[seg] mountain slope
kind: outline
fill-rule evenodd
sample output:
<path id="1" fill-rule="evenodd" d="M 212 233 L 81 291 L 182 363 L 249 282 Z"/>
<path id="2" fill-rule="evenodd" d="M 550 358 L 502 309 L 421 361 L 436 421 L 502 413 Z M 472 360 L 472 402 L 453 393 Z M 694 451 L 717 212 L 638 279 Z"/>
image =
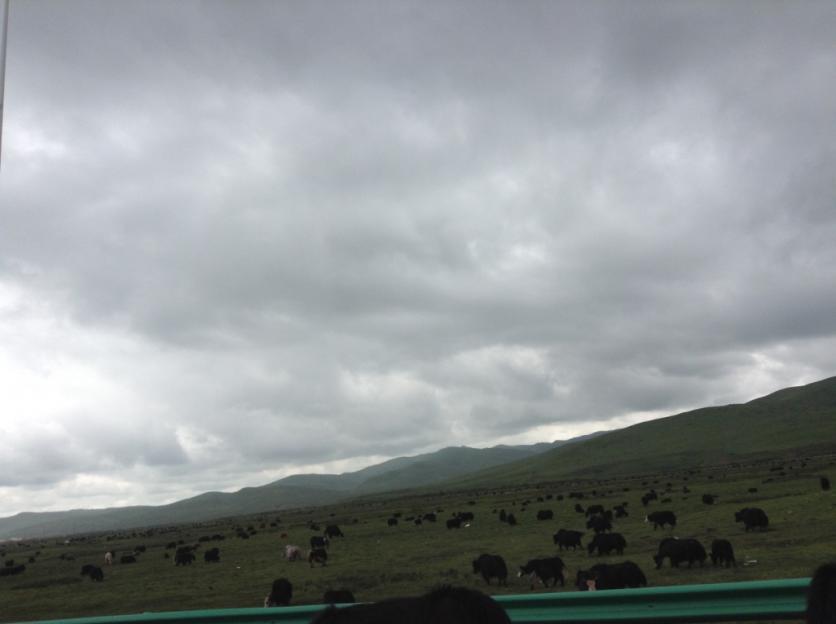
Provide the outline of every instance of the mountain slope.
<path id="1" fill-rule="evenodd" d="M 299 488 L 291 486 L 272 484 L 258 488 L 245 488 L 235 493 L 209 492 L 164 506 L 139 506 L 99 509 L 84 509 L 56 512 L 22 513 L 0 520 L 0 540 L 15 537 L 33 537 L 102 531 L 112 531 L 135 527 L 176 524 L 186 522 L 199 522 L 229 516 L 271 512 L 292 507 L 312 506 L 335 502 L 344 494 L 332 490 Z"/>
<path id="2" fill-rule="evenodd" d="M 492 467 L 514 462 L 581 441 L 594 438 L 607 432 L 596 432 L 571 439 L 525 445 L 499 445 L 485 449 L 476 449 L 468 447 L 448 447 L 432 454 L 415 456 L 405 465 L 371 476 L 358 485 L 352 494 L 359 495 L 424 487 L 433 487 L 443 481 Z"/>
<path id="3" fill-rule="evenodd" d="M 110 531 L 136 527 L 204 521 L 224 517 L 276 511 L 289 508 L 330 504 L 357 494 L 422 486 L 479 469 L 530 456 L 564 442 L 554 442 L 526 446 L 477 449 L 466 447 L 450 447 L 432 453 L 396 458 L 354 472 L 341 474 L 311 474 L 293 475 L 262 486 L 244 488 L 234 493 L 210 492 L 163 506 L 144 506 L 42 513 L 24 513 L 0 520 L 0 538 L 53 535 L 99 531 Z"/>
<path id="4" fill-rule="evenodd" d="M 494 447 L 490 449 L 475 449 L 467 447 L 447 447 L 420 461 L 367 478 L 353 491 L 358 494 L 419 487 L 478 470 L 530 457 L 535 453 L 528 449 L 508 447 Z"/>
<path id="5" fill-rule="evenodd" d="M 784 389 L 746 403 L 699 409 L 617 430 L 563 449 L 548 451 L 537 456 L 442 483 L 438 487 L 468 487 L 501 483 L 540 482 L 574 476 L 601 476 L 615 473 L 637 473 L 723 463 L 757 455 L 776 454 L 786 451 L 811 452 L 836 452 L 836 376 L 809 385 Z"/>

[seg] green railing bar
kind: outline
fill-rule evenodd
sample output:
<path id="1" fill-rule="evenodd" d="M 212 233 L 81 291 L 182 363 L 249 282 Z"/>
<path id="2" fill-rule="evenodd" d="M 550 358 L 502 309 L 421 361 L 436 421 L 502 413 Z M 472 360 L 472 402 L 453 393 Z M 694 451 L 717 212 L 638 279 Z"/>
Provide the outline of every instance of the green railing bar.
<path id="1" fill-rule="evenodd" d="M 326 605 L 303 605 L 301 606 L 265 608 L 243 608 L 162 612 L 148 612 L 137 614 L 89 617 L 69 619 L 45 620 L 24 624 L 221 624 L 269 624 L 273 622 L 283 624 L 308 624 L 315 615 L 324 609 Z"/>
<path id="2" fill-rule="evenodd" d="M 714 622 L 760 619 L 798 619 L 803 616 L 806 604 L 806 591 L 810 578 L 695 585 L 685 585 L 590 592 L 569 592 L 494 596 L 506 611 L 513 622 L 545 624 L 551 622 Z M 319 604 L 277 608 L 252 608 L 148 613 L 41 621 L 36 624 L 307 624 L 324 606 Z"/>
<path id="3" fill-rule="evenodd" d="M 685 585 L 589 592 L 573 592 L 527 595 L 499 596 L 494 597 L 505 609 L 512 621 L 537 623 L 556 622 L 710 622 L 753 619 L 797 619 L 803 615 L 806 605 L 806 591 L 810 578 L 694 585 Z"/>

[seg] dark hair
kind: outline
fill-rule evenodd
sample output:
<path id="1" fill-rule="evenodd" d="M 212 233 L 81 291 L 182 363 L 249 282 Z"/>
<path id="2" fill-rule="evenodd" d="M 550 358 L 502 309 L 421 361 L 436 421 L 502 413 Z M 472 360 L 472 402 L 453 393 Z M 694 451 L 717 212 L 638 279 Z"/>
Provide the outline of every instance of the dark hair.
<path id="1" fill-rule="evenodd" d="M 807 594 L 807 600 L 806 623 L 811 624 L 836 624 L 836 561 L 821 566 L 817 569 L 810 583 Z"/>
<path id="2" fill-rule="evenodd" d="M 332 606 L 321 612 L 311 620 L 311 624 L 388 624 L 395 622 L 402 624 L 510 624 L 510 620 L 502 607 L 489 596 L 477 590 L 457 587 L 441 586 L 420 597 L 393 598 L 370 604 L 363 604 L 337 609 Z"/>
<path id="3" fill-rule="evenodd" d="M 271 606 L 288 605 L 292 597 L 292 585 L 288 579 L 283 577 L 273 581 L 270 593 L 267 598 L 267 602 L 266 606 Z"/>

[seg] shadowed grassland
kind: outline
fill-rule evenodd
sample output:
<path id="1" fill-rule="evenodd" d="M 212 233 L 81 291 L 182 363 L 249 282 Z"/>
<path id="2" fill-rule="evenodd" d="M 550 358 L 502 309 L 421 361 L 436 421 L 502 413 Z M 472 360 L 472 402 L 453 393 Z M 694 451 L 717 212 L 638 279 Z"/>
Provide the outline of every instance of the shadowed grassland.
<path id="1" fill-rule="evenodd" d="M 487 588 L 492 594 L 529 592 L 528 580 L 515 577 L 517 566 L 534 557 L 561 555 L 569 570 L 565 591 L 571 590 L 575 572 L 600 561 L 634 560 L 645 572 L 651 585 L 719 582 L 807 576 L 822 561 L 836 557 L 836 494 L 820 490 L 818 475 L 835 472 L 832 454 L 808 459 L 780 459 L 712 469 L 693 469 L 626 478 L 560 482 L 536 487 L 520 486 L 465 492 L 436 493 L 385 500 L 370 500 L 280 514 L 249 516 L 226 521 L 110 535 L 87 536 L 84 541 L 44 540 L 2 545 L 3 558 L 28 565 L 25 574 L 0 578 L 0 621 L 16 621 L 157 611 L 260 606 L 273 579 L 285 575 L 294 585 L 293 604 L 318 603 L 326 589 L 347 587 L 363 602 L 419 592 L 440 582 L 486 589 L 482 579 L 472 574 L 471 560 L 485 552 L 503 555 L 511 573 L 507 586 Z M 559 552 L 551 537 L 558 528 L 584 529 L 584 546 L 591 536 L 583 515 L 576 513 L 569 491 L 584 492 L 583 506 L 600 502 L 608 508 L 627 500 L 630 517 L 615 521 L 614 529 L 625 535 L 628 544 L 624 557 L 589 557 L 585 550 Z M 728 538 L 735 547 L 738 568 L 705 567 L 655 570 L 652 559 L 660 539 L 667 535 L 698 537 L 708 549 L 713 538 Z M 327 567 L 310 568 L 306 562 L 288 562 L 281 557 L 286 543 L 307 547 L 312 532 L 307 525 L 309 520 L 340 525 L 347 537 L 332 540 Z M 168 542 L 197 543 L 200 536 L 223 533 L 225 541 L 201 543 L 195 564 L 176 568 Z M 748 533 L 733 520 L 734 512 L 744 506 L 760 506 L 770 515 L 769 531 Z M 655 530 L 643 521 L 646 510 L 671 509 L 680 520 L 676 529 Z M 136 564 L 103 565 L 103 553 L 112 547 L 120 555 L 139 545 L 147 546 Z M 476 513 L 471 527 L 448 531 L 443 522 L 456 510 Z M 103 566 L 106 580 L 97 584 L 78 574 L 85 562 Z M 403 518 L 438 510 L 439 522 L 416 526 Z M 640 496 L 651 487 L 671 503 L 651 502 L 647 509 L 641 507 Z M 514 512 L 520 523 L 516 528 L 500 522 L 493 510 Z M 204 564 L 202 551 L 219 546 L 221 563 Z M 233 526 L 252 527 L 257 532 L 248 539 L 237 538 Z M 536 521 L 538 509 L 553 509 L 555 520 Z M 403 513 L 398 527 L 388 527 L 385 520 L 397 511 Z M 715 505 L 705 505 L 700 501 L 704 492 L 719 496 Z M 564 500 L 544 500 L 548 496 L 564 495 Z"/>

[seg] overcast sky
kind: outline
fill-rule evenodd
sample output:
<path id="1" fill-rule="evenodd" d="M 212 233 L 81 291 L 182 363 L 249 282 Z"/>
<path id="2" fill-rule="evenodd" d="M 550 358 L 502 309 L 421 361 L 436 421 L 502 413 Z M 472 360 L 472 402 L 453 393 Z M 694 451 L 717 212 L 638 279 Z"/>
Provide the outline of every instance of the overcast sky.
<path id="1" fill-rule="evenodd" d="M 836 374 L 836 5 L 832 2 L 361 2 L 152 2 L 11 0 L 0 200 L 0 513 L 169 502 L 204 491 L 256 485 L 299 471 L 344 471 L 390 457 L 457 445 L 485 446 L 566 438 L 706 405 L 736 402 Z"/>

